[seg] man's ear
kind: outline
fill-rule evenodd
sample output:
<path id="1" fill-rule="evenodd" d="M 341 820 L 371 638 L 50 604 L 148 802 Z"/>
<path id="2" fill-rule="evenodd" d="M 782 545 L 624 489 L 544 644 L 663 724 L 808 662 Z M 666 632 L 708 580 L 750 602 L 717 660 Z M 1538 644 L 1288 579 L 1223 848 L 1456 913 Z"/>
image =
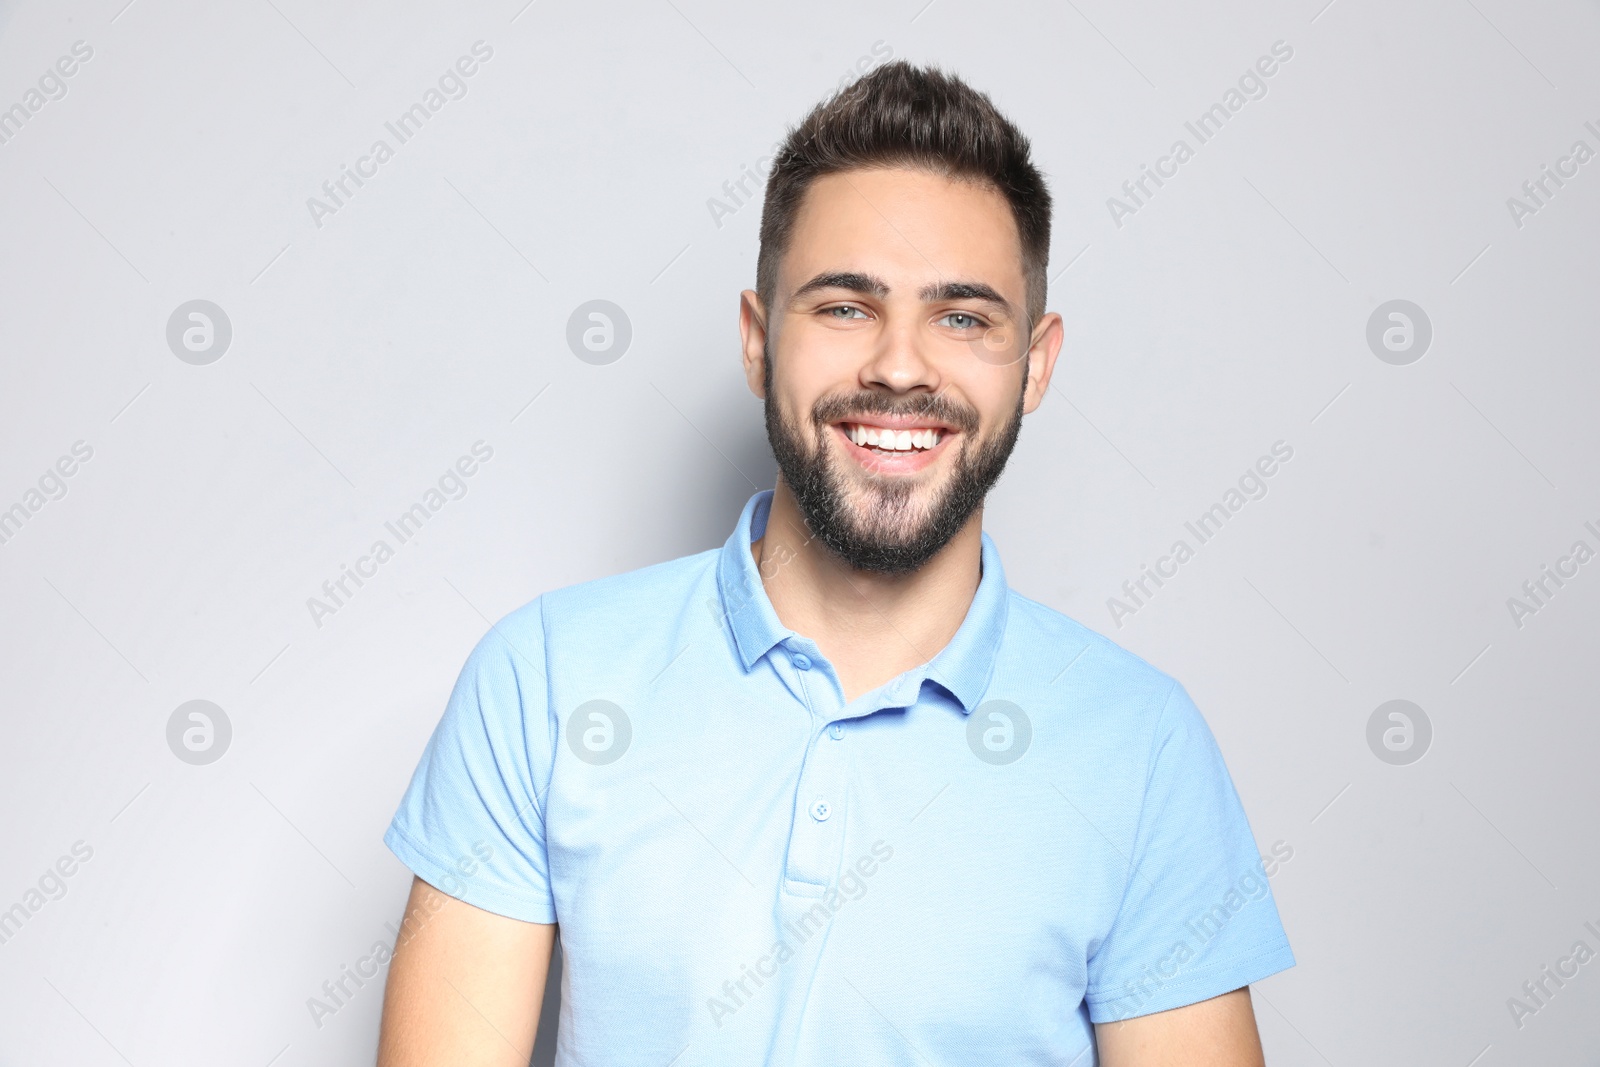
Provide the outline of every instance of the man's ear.
<path id="1" fill-rule="evenodd" d="M 1051 312 L 1045 315 L 1034 329 L 1028 353 L 1026 387 L 1024 401 L 1024 413 L 1032 413 L 1042 401 L 1048 388 L 1064 337 L 1064 325 L 1060 314 Z"/>
<path id="2" fill-rule="evenodd" d="M 753 290 L 745 290 L 740 295 L 739 325 L 742 344 L 742 359 L 748 387 L 755 396 L 765 399 L 765 378 L 764 355 L 768 340 L 766 312 L 759 295 Z"/>

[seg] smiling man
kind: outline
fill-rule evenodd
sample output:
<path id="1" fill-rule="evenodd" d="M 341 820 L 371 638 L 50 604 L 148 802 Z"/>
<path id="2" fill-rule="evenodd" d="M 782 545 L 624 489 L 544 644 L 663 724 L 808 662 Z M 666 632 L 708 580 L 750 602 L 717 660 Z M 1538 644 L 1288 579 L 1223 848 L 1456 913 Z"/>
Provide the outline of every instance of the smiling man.
<path id="1" fill-rule="evenodd" d="M 1294 964 L 1246 817 L 1211 733 L 1182 685 L 1109 640 L 1007 588 L 998 550 L 982 529 L 982 504 L 1049 383 L 1063 339 L 1061 316 L 1045 311 L 1051 199 L 1020 132 L 959 78 L 896 61 L 820 105 L 790 134 L 767 183 L 756 288 L 740 296 L 744 374 L 764 408 L 780 479 L 750 500 L 721 549 L 543 595 L 498 623 L 472 652 L 385 840 L 416 875 L 387 985 L 380 1055 L 383 1066 L 526 1064 L 558 925 L 564 960 L 557 1064 L 633 1065 L 1098 1063 L 1112 1067 L 1244 1067 L 1262 1061 L 1247 985 Z"/>

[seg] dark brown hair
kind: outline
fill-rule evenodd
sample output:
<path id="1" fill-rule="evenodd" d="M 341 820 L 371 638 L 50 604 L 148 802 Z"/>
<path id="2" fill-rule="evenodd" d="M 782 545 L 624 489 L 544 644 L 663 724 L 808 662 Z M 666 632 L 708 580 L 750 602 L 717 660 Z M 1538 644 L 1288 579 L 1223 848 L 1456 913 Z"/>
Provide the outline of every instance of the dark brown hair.
<path id="1" fill-rule="evenodd" d="M 986 182 L 1009 202 L 1020 237 L 1029 329 L 1045 312 L 1052 201 L 1043 177 L 1031 161 L 1028 139 L 994 107 L 987 95 L 933 66 L 917 67 L 899 59 L 884 64 L 818 104 L 797 127 L 792 128 L 776 156 L 767 183 L 761 224 L 756 290 L 770 314 L 775 294 L 778 267 L 805 192 L 817 177 L 851 169 L 878 167 L 918 167 L 953 179 Z"/>

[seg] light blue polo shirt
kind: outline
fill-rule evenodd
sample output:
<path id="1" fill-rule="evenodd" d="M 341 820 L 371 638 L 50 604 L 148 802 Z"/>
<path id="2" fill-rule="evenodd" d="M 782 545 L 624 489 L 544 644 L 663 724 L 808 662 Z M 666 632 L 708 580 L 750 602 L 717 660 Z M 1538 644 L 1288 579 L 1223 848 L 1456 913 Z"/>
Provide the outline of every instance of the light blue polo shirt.
<path id="1" fill-rule="evenodd" d="M 814 642 L 783 627 L 766 596 L 749 545 L 764 532 L 772 492 L 753 496 L 723 548 L 546 594 L 498 622 L 471 653 L 384 841 L 421 879 L 488 912 L 560 927 L 564 958 L 558 1065 L 869 1064 L 1096 1063 L 1091 1025 L 1207 1000 L 1294 965 L 1249 825 L 1213 736 L 1183 686 L 1108 639 L 1008 589 L 994 542 L 983 535 L 981 582 L 959 632 L 933 659 L 846 705 L 835 673 Z M 901 640 L 886 618 L 882 640 Z"/>

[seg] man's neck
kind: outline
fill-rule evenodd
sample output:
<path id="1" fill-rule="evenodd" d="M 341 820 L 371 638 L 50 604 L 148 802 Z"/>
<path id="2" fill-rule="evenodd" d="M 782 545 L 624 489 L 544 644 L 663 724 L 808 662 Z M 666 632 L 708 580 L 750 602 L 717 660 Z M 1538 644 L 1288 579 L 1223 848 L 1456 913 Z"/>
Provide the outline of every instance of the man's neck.
<path id="1" fill-rule="evenodd" d="M 797 503 L 780 477 L 775 490 L 764 536 L 751 547 L 769 599 L 784 627 L 813 640 L 837 672 L 847 703 L 910 669 L 932 660 L 947 644 L 965 619 L 981 579 L 981 507 L 931 561 L 913 572 L 894 576 L 852 569 L 810 534 Z"/>

